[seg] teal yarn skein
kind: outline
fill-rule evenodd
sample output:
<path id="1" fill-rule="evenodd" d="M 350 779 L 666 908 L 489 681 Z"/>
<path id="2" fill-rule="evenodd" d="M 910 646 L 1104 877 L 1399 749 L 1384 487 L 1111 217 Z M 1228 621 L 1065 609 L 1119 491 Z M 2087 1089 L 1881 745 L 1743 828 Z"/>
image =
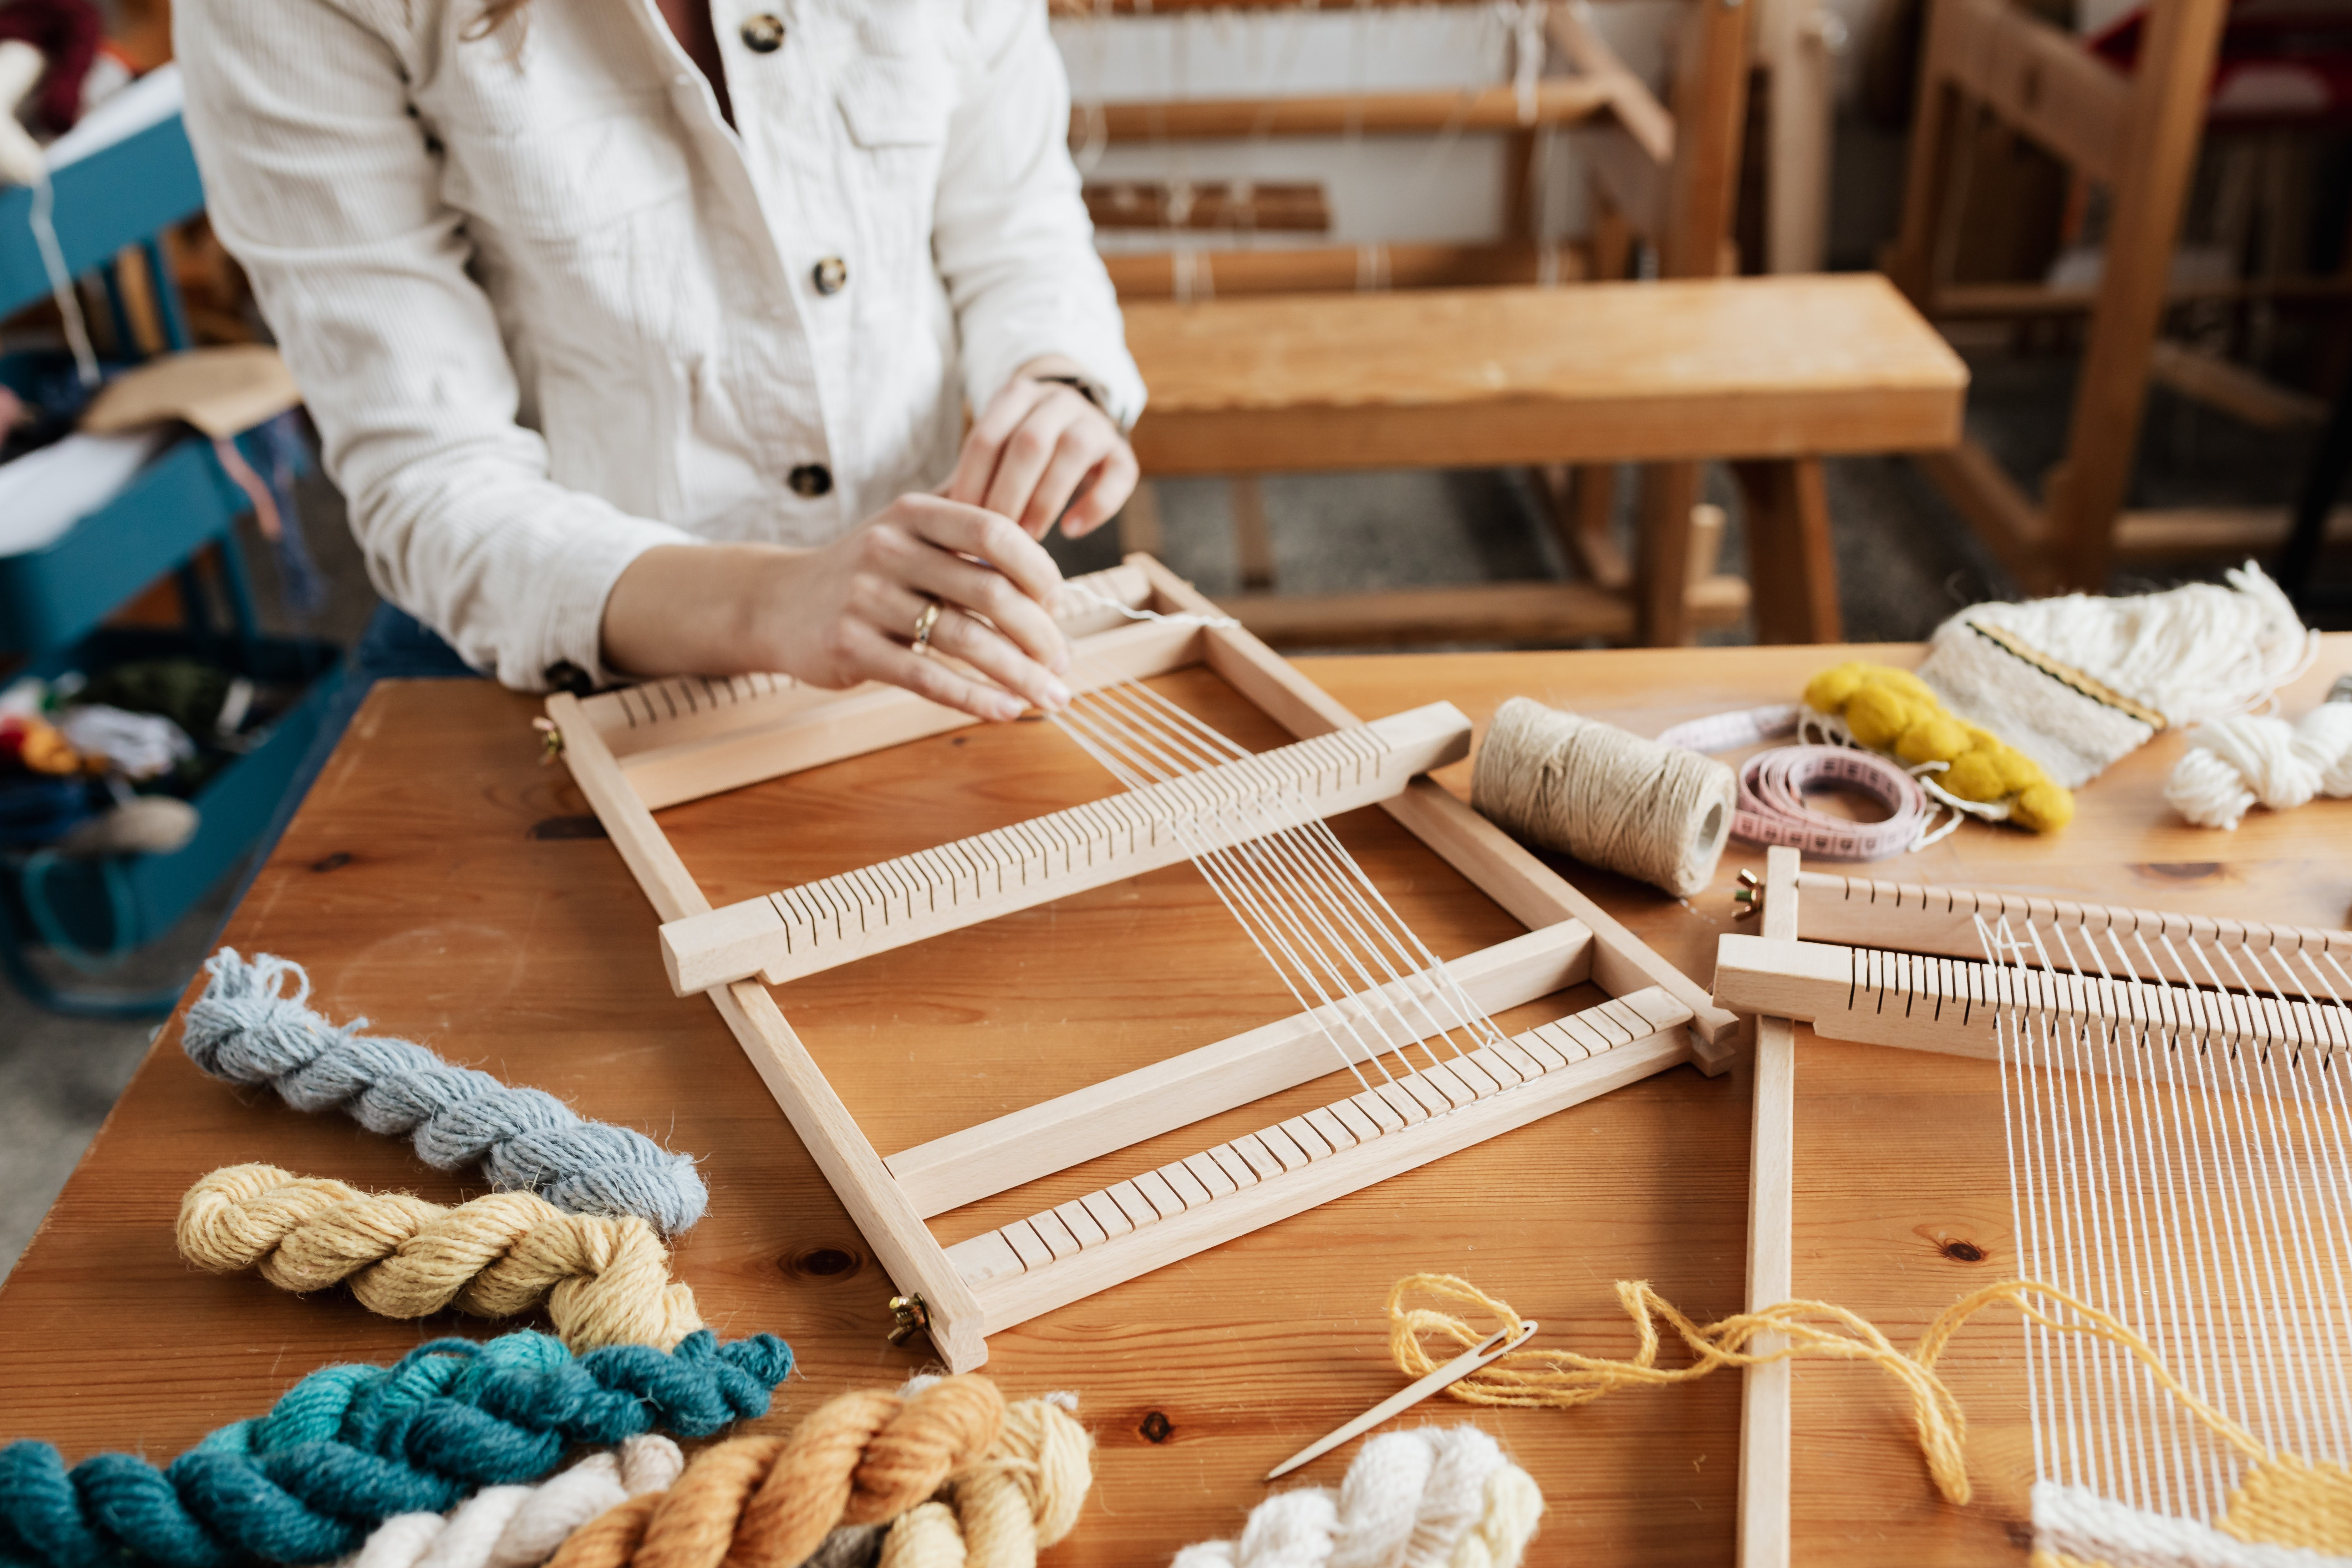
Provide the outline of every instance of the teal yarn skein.
<path id="1" fill-rule="evenodd" d="M 311 984 L 299 963 L 262 953 L 248 964 L 235 949 L 224 948 L 205 963 L 208 985 L 185 1016 L 182 1045 L 191 1059 L 208 1075 L 241 1085 L 269 1085 L 293 1108 L 312 1112 L 341 1108 L 372 1131 L 409 1137 L 418 1155 L 438 1169 L 457 1170 L 479 1163 L 497 1189 L 531 1191 L 565 1212 L 610 1216 L 637 1215 L 668 1236 L 690 1227 L 707 1209 L 708 1193 L 689 1155 L 671 1152 L 634 1130 L 584 1120 L 554 1096 L 453 1065 L 425 1046 L 403 1039 L 361 1036 L 365 1017 L 339 1027 L 307 1005 Z"/>
<path id="2" fill-rule="evenodd" d="M 764 1333 L 722 1345 L 705 1329 L 666 1353 L 643 1345 L 603 1348 L 575 1358 L 552 1336 L 520 1331 L 480 1343 L 454 1338 L 423 1345 L 392 1366 L 333 1365 L 301 1380 L 264 1415 L 221 1427 L 162 1469 L 127 1454 L 99 1454 L 68 1469 L 50 1444 L 22 1440 L 0 1448 L 0 1564 L 9 1568 L 226 1568 L 252 1561 L 299 1565 L 331 1562 L 354 1552 L 375 1524 L 400 1512 L 445 1510 L 481 1487 L 532 1481 L 551 1472 L 572 1444 L 611 1444 L 662 1426 L 685 1437 L 706 1436 L 734 1420 L 762 1415 L 793 1361 L 784 1342 Z"/>

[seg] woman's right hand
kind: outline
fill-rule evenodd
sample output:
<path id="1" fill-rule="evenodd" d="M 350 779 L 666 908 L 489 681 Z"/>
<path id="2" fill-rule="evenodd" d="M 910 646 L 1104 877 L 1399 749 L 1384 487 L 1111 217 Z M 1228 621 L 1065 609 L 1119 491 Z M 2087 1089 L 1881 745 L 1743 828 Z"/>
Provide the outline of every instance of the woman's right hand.
<path id="1" fill-rule="evenodd" d="M 1060 709 L 1072 696 L 1059 678 L 1068 668 L 1068 646 L 1047 611 L 1063 579 L 1045 549 L 1003 515 L 935 496 L 909 494 L 835 543 L 811 551 L 757 544 L 667 545 L 646 551 L 624 570 L 607 598 L 602 630 L 606 664 L 644 677 L 779 671 L 826 689 L 880 679 L 984 719 L 1013 720 L 1029 706 Z M 913 647 L 927 605 L 940 605 L 928 646 L 986 676 L 981 681 Z"/>

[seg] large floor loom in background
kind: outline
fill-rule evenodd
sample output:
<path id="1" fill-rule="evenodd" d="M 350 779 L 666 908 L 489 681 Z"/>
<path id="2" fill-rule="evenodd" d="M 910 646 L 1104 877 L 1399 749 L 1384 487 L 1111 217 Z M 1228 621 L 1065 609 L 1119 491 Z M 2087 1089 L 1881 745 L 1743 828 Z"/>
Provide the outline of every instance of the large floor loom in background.
<path id="1" fill-rule="evenodd" d="M 2003 1270 L 2066 1292 L 2139 1337 L 2152 1355 L 2137 1357 L 2116 1336 L 2060 1331 L 2029 1320 L 2022 1360 L 2032 1441 L 2034 1562 L 2138 1568 L 2289 1568 L 2352 1559 L 2352 933 L 1805 873 L 1793 849 L 1772 849 L 1762 890 L 1763 934 L 1722 937 L 1714 994 L 1718 1005 L 1759 1016 L 1750 1244 L 1751 1306 L 1790 1299 L 1795 1019 L 1822 1037 L 1999 1061 L 2015 1256 Z M 1741 1557 L 1748 1568 L 1789 1563 L 1790 1364 L 1751 1368 L 1743 1432 Z"/>
<path id="2" fill-rule="evenodd" d="M 1142 555 L 1074 584 L 1064 614 L 1078 700 L 1055 724 L 1122 786 L 1095 802 L 715 910 L 653 815 L 662 808 L 975 723 L 893 687 L 825 692 L 772 677 L 676 679 L 547 704 L 572 773 L 662 920 L 662 957 L 678 994 L 709 994 L 901 1292 L 903 1321 L 921 1322 L 951 1368 L 982 1364 L 989 1334 L 1687 1059 L 1722 1071 L 1736 1023 L 1695 984 L 1515 842 L 1423 773 L 1466 753 L 1470 723 L 1446 703 L 1364 724 L 1156 562 Z M 787 1022 L 771 985 L 1187 860 L 1198 867 L 1298 1002 L 1298 1013 L 1217 1042 L 1171 1040 L 1165 1059 L 887 1156 L 877 1151 Z M 1526 935 L 1440 963 L 1362 872 L 1324 819 L 1375 804 L 1521 922 Z M 930 1218 L 1343 1069 L 1361 1092 L 952 1243 L 933 1235 Z M 1252 756 L 1143 682 L 1202 664 L 1298 740 Z M 1612 999 L 1507 1037 L 1491 1016 L 1591 981 Z"/>

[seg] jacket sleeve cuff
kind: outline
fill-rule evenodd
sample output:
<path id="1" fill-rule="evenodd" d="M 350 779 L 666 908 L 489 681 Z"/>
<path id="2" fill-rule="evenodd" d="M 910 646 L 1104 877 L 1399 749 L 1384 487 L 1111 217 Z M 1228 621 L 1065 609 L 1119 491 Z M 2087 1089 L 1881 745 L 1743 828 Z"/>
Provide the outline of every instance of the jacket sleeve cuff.
<path id="1" fill-rule="evenodd" d="M 1097 333 L 1064 333 L 1055 337 L 999 345 L 992 349 L 976 345 L 969 348 L 965 381 L 967 397 L 976 414 L 1026 365 L 1047 356 L 1058 356 L 1072 362 L 1095 394 L 1097 402 L 1123 434 L 1131 429 L 1144 409 L 1147 394 L 1139 374 L 1121 339 L 1114 332 L 1107 342 Z"/>
<path id="2" fill-rule="evenodd" d="M 597 689 L 632 678 L 605 665 L 603 658 L 602 623 L 610 593 L 623 572 L 645 552 L 660 544 L 701 544 L 699 538 L 667 525 L 623 515 L 605 518 L 594 528 L 582 530 L 548 558 L 539 588 L 541 608 L 535 637 L 516 639 L 500 652 L 497 678 L 507 687 L 535 691 L 583 684 Z"/>

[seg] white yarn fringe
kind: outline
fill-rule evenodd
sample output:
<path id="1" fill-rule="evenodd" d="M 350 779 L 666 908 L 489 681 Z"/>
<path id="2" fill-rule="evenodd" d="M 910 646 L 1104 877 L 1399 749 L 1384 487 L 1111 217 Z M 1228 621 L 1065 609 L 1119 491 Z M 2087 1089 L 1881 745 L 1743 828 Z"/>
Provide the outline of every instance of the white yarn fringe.
<path id="1" fill-rule="evenodd" d="M 500 1486 L 485 1489 L 447 1515 L 426 1512 L 396 1515 L 376 1527 L 356 1554 L 339 1568 L 537 1568 L 552 1555 L 573 1531 L 635 1495 L 665 1489 L 675 1482 L 685 1466 L 676 1443 L 658 1434 L 626 1438 L 617 1448 L 598 1452 L 536 1486 Z"/>
<path id="2" fill-rule="evenodd" d="M 2177 763 L 2165 784 L 2164 796 L 2191 825 L 2233 830 L 2246 812 L 2258 804 L 2274 810 L 2293 809 L 2322 795 L 2334 799 L 2352 796 L 2352 701 L 2324 702 L 2292 728 L 2282 719 L 2242 714 L 2210 720 L 2189 735 L 2190 748 Z"/>
<path id="3" fill-rule="evenodd" d="M 2009 630 L 2026 645 L 2184 725 L 2266 707 L 2278 688 L 2303 673 L 2316 654 L 2316 634 L 2305 630 L 2286 595 L 2252 562 L 2224 574 L 2228 586 L 2200 583 L 2157 594 L 2122 597 L 2079 595 L 2026 602 L 1979 605 L 1963 613 L 1967 618 Z"/>
<path id="4" fill-rule="evenodd" d="M 1509 1462 L 1491 1436 L 1467 1425 L 1446 1428 L 1425 1427 L 1385 1434 L 1370 1440 L 1350 1466 L 1338 1491 L 1312 1487 L 1277 1494 L 1252 1510 L 1240 1539 L 1189 1545 L 1178 1553 L 1171 1568 L 1516 1568 L 1543 1511 L 1541 1492 L 1526 1472 Z"/>
<path id="5" fill-rule="evenodd" d="M 2352 1560 L 2299 1548 L 2246 1543 L 2195 1521 L 2140 1510 L 2075 1486 L 2042 1480 L 2033 1487 L 2031 1507 L 2038 1547 L 2113 1568 L 2345 1568 Z"/>

